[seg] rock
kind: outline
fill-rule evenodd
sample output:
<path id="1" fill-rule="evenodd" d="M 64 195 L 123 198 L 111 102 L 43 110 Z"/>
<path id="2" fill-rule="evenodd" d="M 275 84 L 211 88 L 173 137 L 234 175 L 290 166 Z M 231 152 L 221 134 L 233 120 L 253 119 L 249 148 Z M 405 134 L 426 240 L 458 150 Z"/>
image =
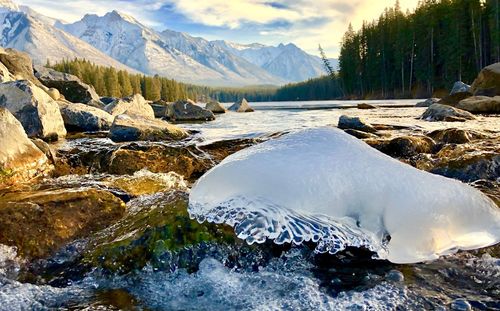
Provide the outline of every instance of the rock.
<path id="1" fill-rule="evenodd" d="M 397 283 L 400 283 L 404 281 L 404 274 L 397 270 L 390 270 L 386 275 L 386 280 Z"/>
<path id="2" fill-rule="evenodd" d="M 116 142 L 137 141 L 137 140 L 146 141 L 165 141 L 180 140 L 190 136 L 185 130 L 161 120 L 149 119 L 137 116 L 119 115 L 114 120 L 109 133 L 109 138 Z"/>
<path id="3" fill-rule="evenodd" d="M 167 116 L 170 120 L 177 121 L 208 121 L 215 120 L 214 114 L 210 111 L 196 105 L 190 100 L 181 100 L 174 103 L 168 105 L 167 112 Z"/>
<path id="4" fill-rule="evenodd" d="M 68 131 L 78 132 L 108 130 L 113 122 L 114 117 L 105 111 L 85 104 L 64 102 L 58 102 L 65 125 Z"/>
<path id="5" fill-rule="evenodd" d="M 359 139 L 374 139 L 378 138 L 378 136 L 373 134 L 357 130 L 351 129 L 345 129 L 344 131 L 348 134 L 353 136 Z"/>
<path id="6" fill-rule="evenodd" d="M 163 100 L 158 100 L 160 101 L 156 101 L 150 104 L 153 109 L 155 117 L 156 118 L 164 118 L 168 117 L 167 112 L 168 114 L 168 106 L 172 103 L 169 103 Z"/>
<path id="7" fill-rule="evenodd" d="M 150 119 L 154 119 L 155 118 L 153 109 L 140 94 L 136 94 L 136 95 L 122 99 L 118 99 L 105 106 L 105 110 L 112 115 L 115 116 L 123 114 L 131 115 L 135 115 Z"/>
<path id="8" fill-rule="evenodd" d="M 105 179 L 104 182 L 108 187 L 119 189 L 134 197 L 141 196 L 139 195 L 154 194 L 160 192 L 175 190 L 180 190 L 187 191 L 189 189 L 182 176 L 174 172 L 164 173 L 153 173 L 145 169 L 143 169 L 131 175 L 127 175 L 110 177 Z"/>
<path id="9" fill-rule="evenodd" d="M 447 144 L 462 144 L 470 142 L 475 139 L 486 138 L 483 134 L 476 132 L 453 128 L 446 129 L 436 130 L 426 135 L 440 143 Z"/>
<path id="10" fill-rule="evenodd" d="M 254 112 L 254 110 L 249 104 L 246 99 L 242 98 L 244 99 L 240 100 L 228 108 L 229 111 L 238 112 Z"/>
<path id="11" fill-rule="evenodd" d="M 125 212 L 125 206 L 122 201 L 107 191 L 86 188 L 66 189 L 52 191 L 16 192 L 4 194 L 0 199 L 0 244 L 17 247 L 20 255 L 26 258 L 44 258 L 48 257 L 67 243 L 77 239 L 89 236 L 92 232 L 103 229 L 122 217 Z"/>
<path id="12" fill-rule="evenodd" d="M 51 164 L 55 164 L 57 158 L 56 153 L 50 145 L 46 142 L 40 139 L 36 138 L 35 139 L 31 139 L 31 140 L 39 150 L 43 152 L 50 162 Z"/>
<path id="13" fill-rule="evenodd" d="M 472 120 L 476 118 L 473 115 L 466 111 L 455 108 L 450 106 L 439 104 L 434 104 L 427 108 L 427 109 L 420 118 L 429 121 L 445 121 L 449 122 L 458 121 L 462 122 L 466 120 Z"/>
<path id="14" fill-rule="evenodd" d="M 1 63 L 0 64 L 0 83 L 8 82 L 13 81 L 15 80 L 14 76 L 10 73 L 7 67 Z"/>
<path id="15" fill-rule="evenodd" d="M 438 104 L 448 105 L 451 106 L 455 106 L 462 100 L 472 96 L 472 93 L 466 92 L 459 92 L 447 96 L 439 100 Z"/>
<path id="16" fill-rule="evenodd" d="M 205 109 L 206 109 L 216 114 L 226 113 L 226 109 L 220 102 L 216 101 L 210 101 L 210 102 L 206 104 Z"/>
<path id="17" fill-rule="evenodd" d="M 491 97 L 483 96 L 474 96 L 463 100 L 458 103 L 456 107 L 463 110 L 473 113 L 500 113 L 500 96 Z"/>
<path id="18" fill-rule="evenodd" d="M 339 118 L 338 127 L 340 129 L 351 129 L 369 133 L 375 133 L 376 129 L 368 123 L 362 119 L 358 117 L 351 117 L 344 115 L 343 115 Z"/>
<path id="19" fill-rule="evenodd" d="M 233 139 L 218 141 L 209 144 L 198 147 L 205 152 L 207 152 L 213 160 L 217 163 L 221 162 L 225 158 L 230 155 L 248 147 L 252 146 L 265 140 L 259 139 L 254 138 L 248 139 Z"/>
<path id="20" fill-rule="evenodd" d="M 66 136 L 66 131 L 58 104 L 43 90 L 27 80 L 19 80 L 0 84 L 0 106 L 8 109 L 20 121 L 29 137 L 38 137 L 47 140 L 54 140 Z"/>
<path id="21" fill-rule="evenodd" d="M 471 305 L 467 300 L 463 299 L 456 299 L 451 303 L 450 308 L 451 310 L 456 311 L 468 311 L 472 310 L 472 306 Z"/>
<path id="22" fill-rule="evenodd" d="M 93 87 L 84 83 L 77 77 L 73 75 L 56 71 L 52 69 L 41 66 L 35 66 L 35 76 L 47 87 L 56 89 L 68 100 L 75 103 L 83 103 L 85 104 L 91 101 L 95 101 L 100 102 L 100 99 Z"/>
<path id="23" fill-rule="evenodd" d="M 430 98 L 422 102 L 417 103 L 415 107 L 429 107 L 433 104 L 438 103 L 440 99 L 438 98 Z"/>
<path id="24" fill-rule="evenodd" d="M 13 77 L 11 81 L 23 79 L 28 80 L 37 86 L 41 85 L 40 81 L 34 76 L 34 72 L 31 58 L 27 53 L 23 52 L 13 49 L 9 48 L 5 49 L 0 47 L 0 61 L 8 70 Z"/>
<path id="25" fill-rule="evenodd" d="M 52 99 L 57 101 L 58 100 L 61 98 L 60 92 L 56 89 L 54 88 L 50 88 L 46 91 L 47 93 Z"/>
<path id="26" fill-rule="evenodd" d="M 458 82 L 455 82 L 450 93 L 450 95 L 452 95 L 458 93 L 471 93 L 471 86 L 470 86 L 466 84 L 461 81 L 456 81 Z"/>
<path id="27" fill-rule="evenodd" d="M 478 76 L 473 83 L 471 88 L 471 92 L 475 95 L 483 95 L 496 96 L 500 95 L 500 62 L 489 65 L 482 69 Z"/>
<path id="28" fill-rule="evenodd" d="M 378 107 L 365 103 L 361 103 L 357 105 L 357 109 L 375 109 Z"/>
<path id="29" fill-rule="evenodd" d="M 419 154 L 426 153 L 433 153 L 435 146 L 435 142 L 431 138 L 423 136 L 403 136 L 392 139 L 380 146 L 379 150 L 390 156 L 400 158 L 408 158 Z"/>
<path id="30" fill-rule="evenodd" d="M 20 122 L 5 108 L 0 108 L 0 189 L 18 182 L 23 182 L 46 172 L 49 168 L 48 160 L 44 153 L 36 147 L 36 146 L 27 136 Z"/>
<path id="31" fill-rule="evenodd" d="M 104 105 L 107 105 L 113 102 L 114 101 L 119 99 L 120 98 L 110 97 L 101 97 L 100 100 Z"/>

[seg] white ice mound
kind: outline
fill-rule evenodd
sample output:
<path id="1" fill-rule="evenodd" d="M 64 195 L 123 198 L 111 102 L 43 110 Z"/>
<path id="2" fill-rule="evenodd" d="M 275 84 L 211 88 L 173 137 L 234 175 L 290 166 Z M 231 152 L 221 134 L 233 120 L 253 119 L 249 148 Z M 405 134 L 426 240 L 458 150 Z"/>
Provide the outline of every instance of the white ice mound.
<path id="1" fill-rule="evenodd" d="M 250 243 L 262 243 L 268 238 L 279 244 L 292 242 L 298 244 L 304 241 L 318 241 L 317 251 L 335 253 L 349 246 L 366 247 L 378 253 L 379 257 L 398 263 L 410 263 L 434 259 L 441 255 L 452 253 L 460 249 L 465 250 L 489 246 L 500 242 L 500 211 L 490 199 L 475 189 L 458 181 L 424 172 L 389 157 L 338 129 L 330 128 L 316 128 L 293 133 L 241 151 L 229 157 L 202 177 L 193 188 L 190 195 L 189 213 L 198 220 L 228 224 L 234 227 L 237 235 Z"/>

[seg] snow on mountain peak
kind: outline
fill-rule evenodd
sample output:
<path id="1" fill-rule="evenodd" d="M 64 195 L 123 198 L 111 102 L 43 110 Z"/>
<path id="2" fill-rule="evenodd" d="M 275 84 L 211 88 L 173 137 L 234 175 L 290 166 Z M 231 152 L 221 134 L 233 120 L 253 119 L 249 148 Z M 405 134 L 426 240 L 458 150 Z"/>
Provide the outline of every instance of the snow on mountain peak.
<path id="1" fill-rule="evenodd" d="M 0 12 L 5 11 L 20 11 L 20 10 L 19 6 L 10 0 L 0 0 Z"/>

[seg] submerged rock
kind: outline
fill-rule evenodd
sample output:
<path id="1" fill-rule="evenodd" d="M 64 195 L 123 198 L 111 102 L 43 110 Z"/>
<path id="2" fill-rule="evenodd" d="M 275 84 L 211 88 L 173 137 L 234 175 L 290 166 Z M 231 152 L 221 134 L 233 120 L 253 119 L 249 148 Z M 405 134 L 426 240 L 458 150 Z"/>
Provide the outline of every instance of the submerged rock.
<path id="1" fill-rule="evenodd" d="M 5 108 L 0 108 L 0 188 L 6 187 L 15 183 L 25 181 L 37 176 L 49 170 L 49 161 L 45 155 L 27 136 L 20 122 Z"/>
<path id="2" fill-rule="evenodd" d="M 471 92 L 475 95 L 480 95 L 487 94 L 491 96 L 496 96 L 494 95 L 500 96 L 500 61 L 499 63 L 495 63 L 488 66 L 482 69 L 478 76 L 473 83 L 471 88 Z"/>
<path id="3" fill-rule="evenodd" d="M 66 131 L 59 107 L 55 101 L 43 90 L 27 80 L 21 80 L 0 84 L 0 106 L 8 109 L 20 121 L 29 137 L 37 137 L 46 140 L 55 140 L 66 136 Z"/>
<path id="4" fill-rule="evenodd" d="M 339 118 L 338 127 L 340 129 L 351 129 L 369 133 L 374 133 L 378 131 L 370 124 L 364 120 L 359 117 L 351 117 L 344 115 L 343 115 Z"/>
<path id="5" fill-rule="evenodd" d="M 81 238 L 89 236 L 92 232 L 103 229 L 122 217 L 125 211 L 125 206 L 122 201 L 107 191 L 81 188 L 83 189 L 67 189 L 51 191 L 15 192 L 4 194 L 0 199 L 0 243 L 11 246 L 16 246 L 21 256 L 29 258 L 45 258 L 50 255 L 69 242 Z"/>
<path id="6" fill-rule="evenodd" d="M 500 113 L 500 96 L 491 97 L 483 96 L 474 96 L 463 100 L 458 103 L 456 107 L 463 110 L 473 113 Z"/>
<path id="7" fill-rule="evenodd" d="M 439 104 L 433 104 L 425 111 L 421 117 L 421 119 L 428 121 L 437 121 L 456 122 L 454 121 L 462 122 L 475 119 L 475 117 L 470 113 L 466 111 L 455 108 L 450 106 Z"/>
<path id="8" fill-rule="evenodd" d="M 59 72 L 53 69 L 40 66 L 35 66 L 35 76 L 47 87 L 56 89 L 68 100 L 75 103 L 81 103 L 86 104 L 92 101 L 100 102 L 100 98 L 93 87 L 84 83 L 76 76 L 70 74 Z"/>
<path id="9" fill-rule="evenodd" d="M 188 99 L 189 100 L 181 100 L 171 104 L 167 105 L 167 116 L 170 120 L 177 121 L 208 121 L 215 120 L 215 116 L 212 112 L 208 110 L 198 106 L 192 101 Z"/>
<path id="10" fill-rule="evenodd" d="M 131 115 L 135 115 L 150 119 L 154 119 L 155 117 L 153 109 L 140 94 L 136 94 L 136 95 L 129 97 L 121 99 L 117 99 L 105 106 L 104 110 L 114 116 L 124 114 Z"/>
<path id="11" fill-rule="evenodd" d="M 172 190 L 180 190 L 187 191 L 188 187 L 182 176 L 174 172 L 164 173 L 153 173 L 145 169 L 136 172 L 132 175 L 117 176 L 106 178 L 103 182 L 110 187 L 117 188 L 125 192 L 133 197 L 161 192 L 164 192 Z"/>
<path id="12" fill-rule="evenodd" d="M 184 130 L 165 121 L 153 119 L 149 119 L 137 116 L 120 115 L 115 118 L 109 133 L 109 138 L 116 142 L 139 141 L 163 141 L 182 140 L 190 135 Z"/>
<path id="13" fill-rule="evenodd" d="M 438 98 L 430 98 L 426 100 L 418 103 L 414 106 L 417 107 L 429 107 L 434 104 L 438 103 L 440 99 Z"/>
<path id="14" fill-rule="evenodd" d="M 210 102 L 206 104 L 205 109 L 206 109 L 216 114 L 219 114 L 226 113 L 226 109 L 220 102 L 216 101 L 210 101 Z"/>
<path id="15" fill-rule="evenodd" d="M 229 111 L 238 112 L 254 112 L 254 110 L 249 104 L 246 99 L 243 98 L 228 108 Z"/>
<path id="16" fill-rule="evenodd" d="M 85 104 L 73 103 L 59 101 L 58 104 L 67 130 L 72 131 L 93 131 L 108 130 L 113 122 L 114 119 L 112 115 L 102 110 Z"/>

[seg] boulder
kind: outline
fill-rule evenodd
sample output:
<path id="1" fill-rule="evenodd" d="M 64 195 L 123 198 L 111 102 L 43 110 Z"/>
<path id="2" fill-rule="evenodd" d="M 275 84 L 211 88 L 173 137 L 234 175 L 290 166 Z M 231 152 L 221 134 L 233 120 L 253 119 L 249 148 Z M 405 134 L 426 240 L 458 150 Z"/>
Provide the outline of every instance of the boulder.
<path id="1" fill-rule="evenodd" d="M 103 229 L 119 219 L 125 214 L 125 204 L 117 197 L 107 191 L 85 188 L 56 190 L 16 192 L 4 194 L 0 199 L 0 244 L 15 246 L 22 257 L 29 258 L 46 258 L 71 241 L 89 236 L 93 232 Z"/>
<path id="2" fill-rule="evenodd" d="M 429 107 L 433 104 L 438 103 L 440 99 L 438 98 L 430 98 L 426 100 L 418 103 L 414 106 L 417 107 Z"/>
<path id="3" fill-rule="evenodd" d="M 162 105 L 153 103 L 151 106 L 152 107 L 154 112 L 155 118 L 165 118 L 167 117 L 168 107 L 167 105 Z"/>
<path id="4" fill-rule="evenodd" d="M 47 140 L 53 140 L 64 137 L 66 133 L 63 120 L 57 103 L 43 90 L 27 80 L 19 80 L 0 84 L 0 106 L 8 109 L 20 121 L 29 137 L 38 137 Z"/>
<path id="5" fill-rule="evenodd" d="M 428 121 L 445 121 L 449 122 L 458 121 L 463 122 L 463 121 L 475 119 L 475 117 L 470 113 L 466 111 L 449 106 L 440 104 L 433 104 L 425 111 L 421 117 L 421 119 Z"/>
<path id="6" fill-rule="evenodd" d="M 66 127 L 68 131 L 78 132 L 79 131 L 93 131 L 108 130 L 113 123 L 114 117 L 105 111 L 85 104 L 64 102 L 59 100 L 58 104 Z"/>
<path id="7" fill-rule="evenodd" d="M 123 114 L 140 116 L 144 118 L 154 119 L 155 118 L 153 109 L 146 101 L 142 95 L 138 94 L 132 96 L 120 99 L 117 99 L 105 106 L 104 110 L 114 116 Z"/>
<path id="8" fill-rule="evenodd" d="M 47 87 L 56 89 L 69 101 L 77 103 L 87 103 L 91 101 L 96 101 L 100 102 L 100 99 L 93 87 L 84 83 L 76 76 L 70 74 L 59 72 L 55 70 L 41 66 L 35 66 L 35 76 Z"/>
<path id="9" fill-rule="evenodd" d="M 228 108 L 229 111 L 238 112 L 254 112 L 254 110 L 249 104 L 246 99 L 243 98 Z"/>
<path id="10" fill-rule="evenodd" d="M 435 142 L 431 138 L 423 136 L 403 136 L 392 139 L 386 144 L 382 147 L 381 151 L 393 157 L 411 157 L 423 153 L 433 153 L 435 146 Z"/>
<path id="11" fill-rule="evenodd" d="M 375 109 L 378 107 L 365 103 L 361 103 L 357 105 L 357 109 Z"/>
<path id="12" fill-rule="evenodd" d="M 146 141 L 168 141 L 184 139 L 190 135 L 184 130 L 167 122 L 160 120 L 143 118 L 138 116 L 119 115 L 114 120 L 109 133 L 109 138 L 116 142 L 137 141 L 137 140 Z"/>
<path id="13" fill-rule="evenodd" d="M 0 108 L 0 188 L 19 182 L 25 181 L 37 176 L 44 172 L 48 169 L 48 160 L 44 153 L 28 138 L 20 122 L 5 108 Z"/>
<path id="14" fill-rule="evenodd" d="M 438 104 L 448 105 L 451 106 L 455 106 L 462 100 L 472 96 L 472 93 L 466 92 L 459 92 L 447 96 L 438 101 Z"/>
<path id="15" fill-rule="evenodd" d="M 212 112 L 197 105 L 192 101 L 188 99 L 189 100 L 181 100 L 174 103 L 168 105 L 167 112 L 167 116 L 170 120 L 177 121 L 208 121 L 215 120 L 215 116 Z"/>
<path id="16" fill-rule="evenodd" d="M 371 125 L 362 119 L 358 117 L 351 117 L 344 115 L 343 115 L 339 118 L 338 127 L 340 129 L 349 129 L 356 130 L 369 133 L 375 133 L 377 130 Z"/>
<path id="17" fill-rule="evenodd" d="M 475 95 L 492 95 L 490 96 L 500 95 L 500 62 L 489 65 L 482 69 L 478 76 L 473 83 L 471 88 L 471 92 Z"/>
<path id="18" fill-rule="evenodd" d="M 0 61 L 8 70 L 13 77 L 15 77 L 11 80 L 19 80 L 23 79 L 28 80 L 38 86 L 41 85 L 40 81 L 34 76 L 34 72 L 31 58 L 27 53 L 23 52 L 13 49 L 9 48 L 5 49 L 0 47 Z"/>
<path id="19" fill-rule="evenodd" d="M 440 143 L 447 144 L 461 144 L 468 143 L 476 139 L 485 138 L 486 136 L 480 133 L 466 130 L 453 128 L 443 129 L 433 131 L 427 134 L 431 138 Z"/>
<path id="20" fill-rule="evenodd" d="M 15 80 L 14 76 L 10 73 L 7 67 L 1 63 L 0 64 L 0 83 L 8 82 L 13 81 Z"/>
<path id="21" fill-rule="evenodd" d="M 226 113 L 226 109 L 220 102 L 216 101 L 210 101 L 210 102 L 206 104 L 205 109 L 206 109 L 214 113 L 215 114 Z"/>
<path id="22" fill-rule="evenodd" d="M 450 95 L 452 95 L 458 93 L 470 93 L 471 87 L 471 86 L 466 84 L 461 81 L 456 81 L 458 82 L 455 82 L 450 93 Z"/>
<path id="23" fill-rule="evenodd" d="M 463 110 L 473 113 L 494 113 L 492 114 L 500 113 L 500 96 L 491 97 L 483 96 L 474 96 L 463 100 L 458 103 L 456 107 Z"/>

